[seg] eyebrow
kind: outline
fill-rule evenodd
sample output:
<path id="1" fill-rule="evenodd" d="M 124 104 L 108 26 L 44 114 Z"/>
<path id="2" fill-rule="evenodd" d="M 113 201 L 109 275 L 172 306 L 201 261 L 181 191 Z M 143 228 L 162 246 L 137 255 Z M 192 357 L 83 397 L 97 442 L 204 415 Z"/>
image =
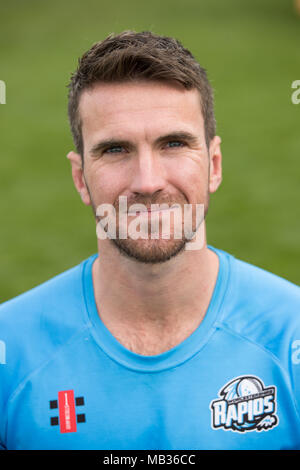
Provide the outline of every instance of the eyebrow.
<path id="1" fill-rule="evenodd" d="M 185 131 L 175 131 L 159 137 L 155 140 L 154 144 L 158 145 L 164 142 L 172 140 L 183 140 L 187 141 L 191 145 L 198 143 L 198 137 L 189 132 Z M 110 147 L 117 146 L 123 146 L 133 150 L 134 145 L 129 140 L 110 138 L 112 139 L 107 139 L 99 142 L 92 147 L 90 151 L 90 155 L 96 155 L 105 149 Z"/>

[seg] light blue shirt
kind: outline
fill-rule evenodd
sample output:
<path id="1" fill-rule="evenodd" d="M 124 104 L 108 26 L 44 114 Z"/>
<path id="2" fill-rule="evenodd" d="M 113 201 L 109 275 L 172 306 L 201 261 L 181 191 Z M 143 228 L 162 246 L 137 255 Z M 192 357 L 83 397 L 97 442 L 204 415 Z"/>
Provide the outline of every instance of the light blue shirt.
<path id="1" fill-rule="evenodd" d="M 92 265 L 97 255 L 92 256 L 80 264 L 39 286 L 1 305 L 0 310 L 0 341 L 2 354 L 0 364 L 0 447 L 8 449 L 97 449 L 160 450 L 183 449 L 187 450 L 214 449 L 300 449 L 300 288 L 279 277 L 237 259 L 221 250 L 209 247 L 217 253 L 220 261 L 218 277 L 206 315 L 197 329 L 186 339 L 171 350 L 155 356 L 143 356 L 132 352 L 119 343 L 102 322 L 97 311 L 92 284 Z"/>

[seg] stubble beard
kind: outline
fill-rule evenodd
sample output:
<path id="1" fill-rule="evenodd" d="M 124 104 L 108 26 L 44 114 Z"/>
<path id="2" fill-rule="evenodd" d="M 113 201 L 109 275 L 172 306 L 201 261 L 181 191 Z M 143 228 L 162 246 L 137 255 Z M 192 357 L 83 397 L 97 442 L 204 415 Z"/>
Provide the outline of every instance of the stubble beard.
<path id="1" fill-rule="evenodd" d="M 171 235 L 169 239 L 164 239 L 160 237 L 157 239 L 151 239 L 151 231 L 149 226 L 147 239 L 138 238 L 136 240 L 129 237 L 125 238 L 119 237 L 119 226 L 117 226 L 116 237 L 112 238 L 108 238 L 109 242 L 116 248 L 121 255 L 141 263 L 152 264 L 164 263 L 184 252 L 187 243 L 191 241 L 192 234 L 185 234 L 183 226 L 182 229 L 182 237 L 178 239 Z M 198 225 L 196 228 L 194 221 L 193 224 L 193 233 L 199 229 L 199 227 L 204 221 L 208 211 L 209 201 L 209 192 L 207 191 L 206 199 L 204 203 L 204 211 L 203 218 Z M 178 201 L 172 201 L 168 198 L 160 201 L 152 200 L 150 204 L 164 204 L 167 202 L 171 207 L 173 203 L 179 205 L 183 208 L 183 204 L 188 202 L 182 198 L 180 202 Z M 144 198 L 140 198 L 128 203 L 128 208 L 132 204 L 140 203 L 149 206 L 149 202 Z M 96 222 L 98 218 L 96 215 L 96 206 L 93 201 L 90 191 L 87 186 Z M 117 220 L 119 220 L 119 205 L 117 201 L 114 205 L 116 210 Z"/>
<path id="2" fill-rule="evenodd" d="M 141 239 L 133 240 L 129 238 L 125 239 L 116 238 L 111 240 L 112 242 L 118 250 L 120 254 L 142 263 L 153 264 L 164 263 L 184 251 L 186 243 L 185 239 L 170 240 L 156 239 L 149 239 L 145 240 Z"/>
<path id="3" fill-rule="evenodd" d="M 162 223 L 159 224 L 159 239 L 152 239 L 151 236 L 150 222 L 149 220 L 148 235 L 147 239 L 140 238 L 136 240 L 129 238 L 123 239 L 118 236 L 111 241 L 118 250 L 120 254 L 137 261 L 141 263 L 152 264 L 164 263 L 184 252 L 186 244 L 190 242 L 193 235 L 204 221 L 208 209 L 208 205 L 206 201 L 203 219 L 199 222 L 197 228 L 195 222 L 193 225 L 193 233 L 184 233 L 184 227 L 182 224 L 181 233 L 181 238 L 175 238 L 171 229 L 170 237 L 167 239 L 162 238 Z"/>

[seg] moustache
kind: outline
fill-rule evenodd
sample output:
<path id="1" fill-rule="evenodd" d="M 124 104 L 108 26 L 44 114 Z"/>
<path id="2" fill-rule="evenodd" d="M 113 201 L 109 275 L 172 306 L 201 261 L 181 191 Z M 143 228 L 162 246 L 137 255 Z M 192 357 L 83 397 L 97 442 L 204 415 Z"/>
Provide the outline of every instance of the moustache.
<path id="1" fill-rule="evenodd" d="M 145 197 L 139 196 L 135 197 L 131 197 L 121 196 L 115 202 L 113 205 L 117 212 L 125 212 L 127 213 L 131 206 L 136 205 L 140 205 L 144 206 L 149 212 L 155 204 L 156 207 L 157 205 L 167 207 L 182 206 L 187 203 L 186 199 L 183 195 L 175 198 L 173 195 L 157 195 L 159 196 Z"/>

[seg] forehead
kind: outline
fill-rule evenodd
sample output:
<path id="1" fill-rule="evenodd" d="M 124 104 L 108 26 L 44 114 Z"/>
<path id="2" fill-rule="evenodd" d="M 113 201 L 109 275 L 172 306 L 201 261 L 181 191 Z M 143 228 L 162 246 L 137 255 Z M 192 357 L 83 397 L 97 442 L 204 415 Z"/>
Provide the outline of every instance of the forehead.
<path id="1" fill-rule="evenodd" d="M 196 132 L 203 128 L 200 93 L 197 89 L 188 90 L 178 85 L 160 82 L 148 81 L 138 82 L 112 83 L 98 83 L 91 88 L 83 91 L 79 103 L 79 114 L 82 125 L 83 140 L 96 138 L 112 132 L 124 135 L 130 133 L 137 135 L 141 132 L 150 136 L 163 131 L 170 132 L 174 127 Z"/>

